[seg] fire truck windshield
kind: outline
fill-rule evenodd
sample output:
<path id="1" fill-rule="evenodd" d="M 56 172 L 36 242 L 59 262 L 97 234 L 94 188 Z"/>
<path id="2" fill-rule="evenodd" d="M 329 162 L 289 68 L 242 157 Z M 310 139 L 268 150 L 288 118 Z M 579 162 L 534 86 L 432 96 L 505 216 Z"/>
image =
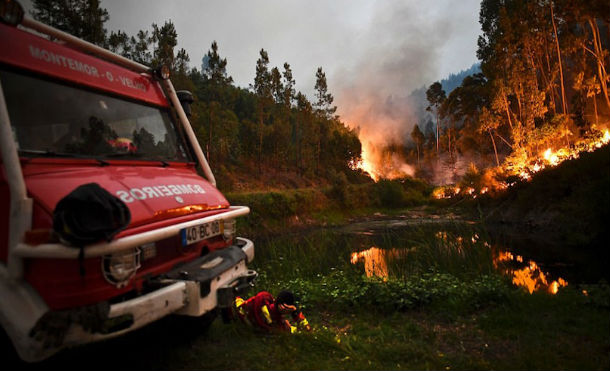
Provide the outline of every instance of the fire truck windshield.
<path id="1" fill-rule="evenodd" d="M 147 105 L 43 79 L 6 70 L 0 70 L 0 79 L 4 93 L 14 137 L 21 155 L 28 156 L 65 157 L 120 158 L 156 161 L 174 161 L 185 162 L 190 160 L 186 147 L 171 119 L 167 109 Z"/>

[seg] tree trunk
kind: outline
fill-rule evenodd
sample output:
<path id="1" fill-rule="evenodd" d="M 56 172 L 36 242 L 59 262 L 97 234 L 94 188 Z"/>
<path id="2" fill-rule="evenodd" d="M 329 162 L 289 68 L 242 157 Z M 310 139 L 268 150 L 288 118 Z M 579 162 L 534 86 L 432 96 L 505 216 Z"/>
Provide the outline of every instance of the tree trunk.
<path id="1" fill-rule="evenodd" d="M 556 115 L 556 104 L 552 86 L 546 72 L 544 68 L 544 65 L 540 56 L 541 55 L 537 55 L 537 62 L 539 67 L 538 67 L 542 76 L 543 81 L 546 87 L 546 91 L 550 95 L 550 99 L 552 103 L 554 112 Z"/>
<path id="2" fill-rule="evenodd" d="M 517 102 L 519 113 L 519 120 L 522 124 L 523 122 L 522 106 L 521 99 L 521 94 L 515 94 L 516 100 L 517 98 Z M 520 89 L 519 93 L 521 93 L 523 92 L 523 88 L 521 83 L 519 83 L 519 87 Z"/>
<path id="3" fill-rule="evenodd" d="M 213 139 L 212 130 L 213 121 L 212 116 L 212 107 L 210 104 L 208 117 L 209 121 L 209 132 L 207 150 L 207 161 L 211 163 L 212 163 L 211 154 L 210 152 L 212 144 L 212 137 Z"/>
<path id="4" fill-rule="evenodd" d="M 259 175 L 263 174 L 262 173 L 262 155 L 263 135 L 263 124 L 262 113 L 259 117 L 259 140 L 258 161 L 258 165 Z"/>
<path id="5" fill-rule="evenodd" d="M 317 149 L 316 168 L 316 175 L 319 175 L 319 171 L 321 152 L 321 137 L 320 139 L 321 134 L 319 132 L 318 134 Z"/>
<path id="6" fill-rule="evenodd" d="M 503 96 L 504 104 L 508 121 L 508 122 L 512 132 L 513 129 L 513 126 L 510 114 L 510 112 L 508 100 L 506 94 L 503 94 Z"/>
<path id="7" fill-rule="evenodd" d="M 595 123 L 597 127 L 599 123 L 598 120 L 598 114 L 596 100 L 596 95 L 597 95 L 594 90 L 593 99 L 594 109 L 595 119 Z"/>
<path id="8" fill-rule="evenodd" d="M 601 40 L 599 36 L 599 30 L 594 20 L 588 18 L 588 22 L 592 31 L 593 38 L 593 42 L 595 49 L 595 54 L 597 61 L 598 77 L 599 75 L 602 90 L 606 103 L 610 110 L 610 102 L 607 83 L 608 77 L 606 69 L 605 71 L 603 56 L 604 58 L 603 49 L 601 44 Z"/>
<path id="9" fill-rule="evenodd" d="M 504 138 L 500 135 L 496 133 L 496 135 L 512 149 L 513 149 L 513 146 Z"/>
<path id="10" fill-rule="evenodd" d="M 490 136 L 493 146 L 495 155 L 496 163 L 498 167 L 500 166 L 498 156 L 497 150 L 494 138 L 493 137 L 491 130 L 488 130 L 488 132 Z"/>
<path id="11" fill-rule="evenodd" d="M 449 139 L 449 158 L 452 159 L 453 159 L 453 154 L 451 152 L 451 129 L 450 127 L 447 131 L 447 136 Z"/>
<path id="12" fill-rule="evenodd" d="M 436 110 L 436 157 L 438 157 L 438 128 L 439 124 L 438 119 L 438 107 Z"/>
<path id="13" fill-rule="evenodd" d="M 568 114 L 564 84 L 563 70 L 562 66 L 561 55 L 557 30 L 554 18 L 553 3 L 552 1 L 550 2 L 551 18 L 554 31 L 555 39 L 557 53 L 559 66 L 562 98 L 562 105 L 564 114 Z"/>
<path id="14" fill-rule="evenodd" d="M 298 121 L 299 123 L 298 116 L 297 115 L 297 119 L 295 122 L 295 170 L 300 176 L 300 164 L 301 150 L 301 146 L 299 134 L 299 126 Z"/>
<path id="15" fill-rule="evenodd" d="M 555 115 L 557 112 L 557 103 L 555 99 L 556 96 L 558 100 L 559 98 L 558 94 L 553 83 L 552 84 L 553 76 L 553 75 L 550 64 L 550 59 L 549 55 L 548 50 L 545 50 L 545 54 L 547 66 L 549 73 L 549 83 L 552 90 L 553 101 L 555 106 L 554 111 Z"/>

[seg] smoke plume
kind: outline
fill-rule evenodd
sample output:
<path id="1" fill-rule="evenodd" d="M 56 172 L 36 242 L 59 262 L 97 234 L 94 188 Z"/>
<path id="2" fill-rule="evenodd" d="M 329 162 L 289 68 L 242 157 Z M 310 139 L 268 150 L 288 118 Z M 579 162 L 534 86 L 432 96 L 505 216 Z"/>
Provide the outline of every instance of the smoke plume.
<path id="1" fill-rule="evenodd" d="M 409 96 L 412 91 L 441 78 L 439 72 L 441 49 L 450 38 L 459 19 L 445 11 L 440 13 L 438 4 L 433 8 L 426 3 L 418 2 L 393 3 L 391 8 L 384 2 L 376 2 L 377 6 L 371 17 L 366 31 L 359 35 L 359 43 L 364 46 L 357 59 L 341 70 L 336 72 L 334 78 L 338 87 L 336 98 L 340 116 L 351 128 L 359 128 L 359 136 L 363 145 L 363 168 L 375 178 L 382 177 L 395 177 L 388 173 L 392 171 L 412 175 L 414 170 L 403 162 L 399 154 L 395 152 L 389 159 L 382 149 L 392 145 L 401 145 L 410 139 L 410 133 L 417 120 L 414 107 L 417 102 L 410 101 Z"/>

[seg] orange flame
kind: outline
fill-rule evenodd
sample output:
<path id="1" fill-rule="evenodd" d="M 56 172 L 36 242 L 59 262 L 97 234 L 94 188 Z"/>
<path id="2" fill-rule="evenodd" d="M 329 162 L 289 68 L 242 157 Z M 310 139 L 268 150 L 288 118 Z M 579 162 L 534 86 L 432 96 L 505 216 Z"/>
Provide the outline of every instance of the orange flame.
<path id="1" fill-rule="evenodd" d="M 580 154 L 584 152 L 591 152 L 609 143 L 610 143 L 610 131 L 606 129 L 603 134 L 596 138 L 582 139 L 573 143 L 571 147 L 567 148 L 561 148 L 555 151 L 551 148 L 547 148 L 539 157 L 533 158 L 529 158 L 525 155 L 512 159 L 512 163 L 503 165 L 500 169 L 507 175 L 515 175 L 525 181 L 531 181 L 532 175 L 548 167 L 555 167 L 567 160 L 579 158 Z M 459 194 L 476 198 L 477 194 L 469 188 L 463 193 L 458 186 L 453 186 L 453 193 L 451 190 L 452 186 L 437 187 L 433 192 L 433 197 L 438 199 L 455 197 Z M 492 190 L 501 190 L 513 186 L 516 182 L 496 182 L 491 186 L 484 186 L 477 193 L 484 194 Z"/>
<path id="2" fill-rule="evenodd" d="M 378 181 L 379 177 L 375 169 L 374 162 L 371 153 L 372 146 L 370 142 L 364 141 L 361 140 L 362 144 L 362 149 L 361 156 L 362 160 L 357 164 L 357 168 L 358 168 L 368 173 L 374 181 Z"/>

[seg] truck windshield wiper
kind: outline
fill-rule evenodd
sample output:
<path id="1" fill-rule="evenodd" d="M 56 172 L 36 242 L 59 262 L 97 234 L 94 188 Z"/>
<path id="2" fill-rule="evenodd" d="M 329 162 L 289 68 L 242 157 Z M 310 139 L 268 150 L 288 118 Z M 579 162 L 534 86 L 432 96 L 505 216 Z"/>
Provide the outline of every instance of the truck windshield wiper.
<path id="1" fill-rule="evenodd" d="M 140 158 L 144 156 L 146 154 L 142 153 L 133 153 L 125 152 L 127 153 L 120 152 L 116 152 L 118 153 L 107 153 L 103 155 L 103 158 L 116 158 L 127 157 Z M 160 159 L 156 160 L 150 159 L 146 159 L 144 160 L 153 162 L 157 161 L 160 162 L 160 163 L 162 167 L 166 167 L 171 166 L 169 165 L 171 164 L 164 160 Z"/>
<path id="2" fill-rule="evenodd" d="M 45 157 L 82 157 L 81 155 L 72 153 L 57 152 L 49 150 L 45 150 L 23 149 L 19 149 L 18 152 L 21 156 L 21 154 L 26 155 L 33 155 Z"/>
<path id="3" fill-rule="evenodd" d="M 138 158 L 143 156 L 143 153 L 139 153 L 119 152 L 115 152 L 113 153 L 105 153 L 100 156 L 103 156 L 105 158 L 112 158 L 127 157 L 131 157 Z"/>

